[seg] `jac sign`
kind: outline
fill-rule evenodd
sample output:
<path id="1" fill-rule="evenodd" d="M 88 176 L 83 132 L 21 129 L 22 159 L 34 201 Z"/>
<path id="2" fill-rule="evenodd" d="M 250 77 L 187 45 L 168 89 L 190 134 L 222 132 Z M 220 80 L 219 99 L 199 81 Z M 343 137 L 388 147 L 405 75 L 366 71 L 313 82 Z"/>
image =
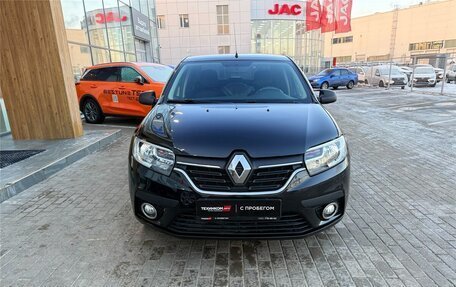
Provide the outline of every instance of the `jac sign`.
<path id="1" fill-rule="evenodd" d="M 273 19 L 281 20 L 305 20 L 306 15 L 305 11 L 306 7 L 306 1 L 290 1 L 268 0 L 251 0 L 251 20 L 275 20 Z"/>
<path id="2" fill-rule="evenodd" d="M 101 13 L 97 13 L 95 16 L 95 19 L 96 23 L 100 24 L 116 22 L 126 22 L 127 20 L 127 16 L 120 16 L 119 14 L 111 12 L 109 12 L 105 14 Z"/>
<path id="3" fill-rule="evenodd" d="M 302 10 L 302 9 L 301 5 L 297 4 L 291 5 L 284 3 L 286 4 L 274 4 L 274 5 L 273 9 L 269 9 L 268 12 L 268 14 L 273 15 L 292 15 L 296 16 L 301 14 Z"/>

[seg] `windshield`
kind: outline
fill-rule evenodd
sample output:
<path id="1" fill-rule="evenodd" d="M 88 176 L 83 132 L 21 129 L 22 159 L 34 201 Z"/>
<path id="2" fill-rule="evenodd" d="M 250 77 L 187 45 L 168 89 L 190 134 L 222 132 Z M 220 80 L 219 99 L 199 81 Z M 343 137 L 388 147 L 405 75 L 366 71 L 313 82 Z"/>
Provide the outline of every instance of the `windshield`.
<path id="1" fill-rule="evenodd" d="M 173 69 L 167 66 L 141 66 L 141 69 L 145 72 L 146 72 L 148 76 L 152 78 L 153 81 L 160 82 L 167 82 L 170 76 L 173 71 Z"/>
<path id="2" fill-rule="evenodd" d="M 318 74 L 318 75 L 323 76 L 325 76 L 331 73 L 332 71 L 332 69 L 326 69 L 324 70 L 319 73 Z"/>
<path id="3" fill-rule="evenodd" d="M 166 89 L 164 93 L 170 102 L 240 102 L 238 103 L 247 102 L 266 102 L 270 103 L 279 102 L 311 102 L 311 91 L 306 85 L 302 75 L 292 63 L 287 61 L 235 60 L 213 61 L 190 62 L 184 63 Z"/>
<path id="4" fill-rule="evenodd" d="M 391 75 L 401 75 L 403 74 L 399 69 L 398 67 L 394 66 L 392 67 L 391 68 Z M 379 70 L 381 75 L 389 75 L 389 67 L 381 67 Z"/>
<path id="5" fill-rule="evenodd" d="M 415 69 L 415 73 L 418 74 L 434 74 L 435 72 L 433 68 L 431 67 L 416 67 Z"/>

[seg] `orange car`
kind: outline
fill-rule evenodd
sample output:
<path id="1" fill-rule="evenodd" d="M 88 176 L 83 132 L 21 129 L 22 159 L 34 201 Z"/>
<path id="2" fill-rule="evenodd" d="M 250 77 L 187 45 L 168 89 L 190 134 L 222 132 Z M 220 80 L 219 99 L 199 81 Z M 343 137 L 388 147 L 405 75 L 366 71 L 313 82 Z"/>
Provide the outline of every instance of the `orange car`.
<path id="1" fill-rule="evenodd" d="M 84 114 L 86 122 L 91 123 L 102 123 L 106 115 L 115 115 L 145 117 L 152 107 L 143 105 L 139 103 L 139 92 L 154 90 L 156 94 L 160 96 L 166 82 L 173 71 L 170 67 L 158 64 L 150 63 L 144 63 L 118 62 L 114 63 L 96 65 L 88 68 L 76 86 L 80 109 Z"/>

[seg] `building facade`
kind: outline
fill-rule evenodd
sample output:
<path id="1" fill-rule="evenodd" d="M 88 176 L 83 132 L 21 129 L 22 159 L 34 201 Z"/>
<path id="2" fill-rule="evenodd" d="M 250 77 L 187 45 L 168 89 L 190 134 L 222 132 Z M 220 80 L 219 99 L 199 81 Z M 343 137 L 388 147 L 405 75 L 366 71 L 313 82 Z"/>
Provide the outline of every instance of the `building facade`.
<path id="1" fill-rule="evenodd" d="M 155 6 L 155 0 L 61 0 L 62 9 L 75 81 L 79 79 L 86 67 L 96 64 L 109 62 L 134 61 L 160 62 Z"/>
<path id="2" fill-rule="evenodd" d="M 352 31 L 348 33 L 338 34 L 328 34 L 325 40 L 324 51 L 326 63 L 331 63 L 335 57 L 336 64 L 383 62 L 392 60 L 397 63 L 403 64 L 428 63 L 441 68 L 445 66 L 444 59 L 446 55 L 448 62 L 456 59 L 456 0 L 430 2 L 384 13 L 380 13 L 352 19 L 351 23 Z"/>
<path id="3" fill-rule="evenodd" d="M 158 0 L 157 5 L 157 23 L 160 42 L 160 53 L 162 63 L 176 65 L 185 57 L 193 55 L 239 53 L 264 53 L 289 55 L 306 72 L 315 72 L 321 68 L 323 57 L 323 37 L 319 31 L 305 31 L 305 9 L 306 1 L 285 1 L 290 5 L 296 5 L 300 6 L 298 14 L 282 15 L 274 15 L 268 12 L 280 1 L 264 0 L 221 0 L 217 1 L 209 0 Z"/>

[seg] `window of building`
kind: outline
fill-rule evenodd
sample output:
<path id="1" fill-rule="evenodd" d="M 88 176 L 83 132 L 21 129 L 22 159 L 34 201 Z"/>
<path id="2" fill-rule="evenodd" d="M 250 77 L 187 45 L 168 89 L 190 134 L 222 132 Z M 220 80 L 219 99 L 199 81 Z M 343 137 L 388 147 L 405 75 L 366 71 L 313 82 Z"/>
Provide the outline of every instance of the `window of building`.
<path id="1" fill-rule="evenodd" d="M 348 43 L 353 42 L 353 36 L 346 36 L 348 37 L 344 37 L 334 38 L 332 39 L 332 43 L 335 44 Z"/>
<path id="2" fill-rule="evenodd" d="M 228 9 L 228 5 L 218 5 L 216 6 L 217 14 L 217 28 L 218 34 L 229 34 L 229 20 Z"/>
<path id="3" fill-rule="evenodd" d="M 181 14 L 179 15 L 180 21 L 180 27 L 183 28 L 188 28 L 189 26 L 189 18 L 188 14 Z"/>
<path id="4" fill-rule="evenodd" d="M 352 57 L 350 56 L 338 56 L 340 57 L 336 57 L 336 63 L 352 62 L 350 61 L 352 61 Z"/>
<path id="5" fill-rule="evenodd" d="M 456 47 L 456 39 L 452 39 L 448 40 L 445 40 L 445 48 L 451 48 Z"/>
<path id="6" fill-rule="evenodd" d="M 218 46 L 218 53 L 221 54 L 229 54 L 230 52 L 230 46 Z"/>
<path id="7" fill-rule="evenodd" d="M 157 28 L 160 29 L 165 29 L 165 16 L 163 15 L 158 15 L 157 18 Z"/>
<path id="8" fill-rule="evenodd" d="M 427 42 L 411 43 L 409 45 L 409 51 L 422 50 L 439 49 L 443 48 L 443 40 L 439 41 L 431 41 Z"/>

